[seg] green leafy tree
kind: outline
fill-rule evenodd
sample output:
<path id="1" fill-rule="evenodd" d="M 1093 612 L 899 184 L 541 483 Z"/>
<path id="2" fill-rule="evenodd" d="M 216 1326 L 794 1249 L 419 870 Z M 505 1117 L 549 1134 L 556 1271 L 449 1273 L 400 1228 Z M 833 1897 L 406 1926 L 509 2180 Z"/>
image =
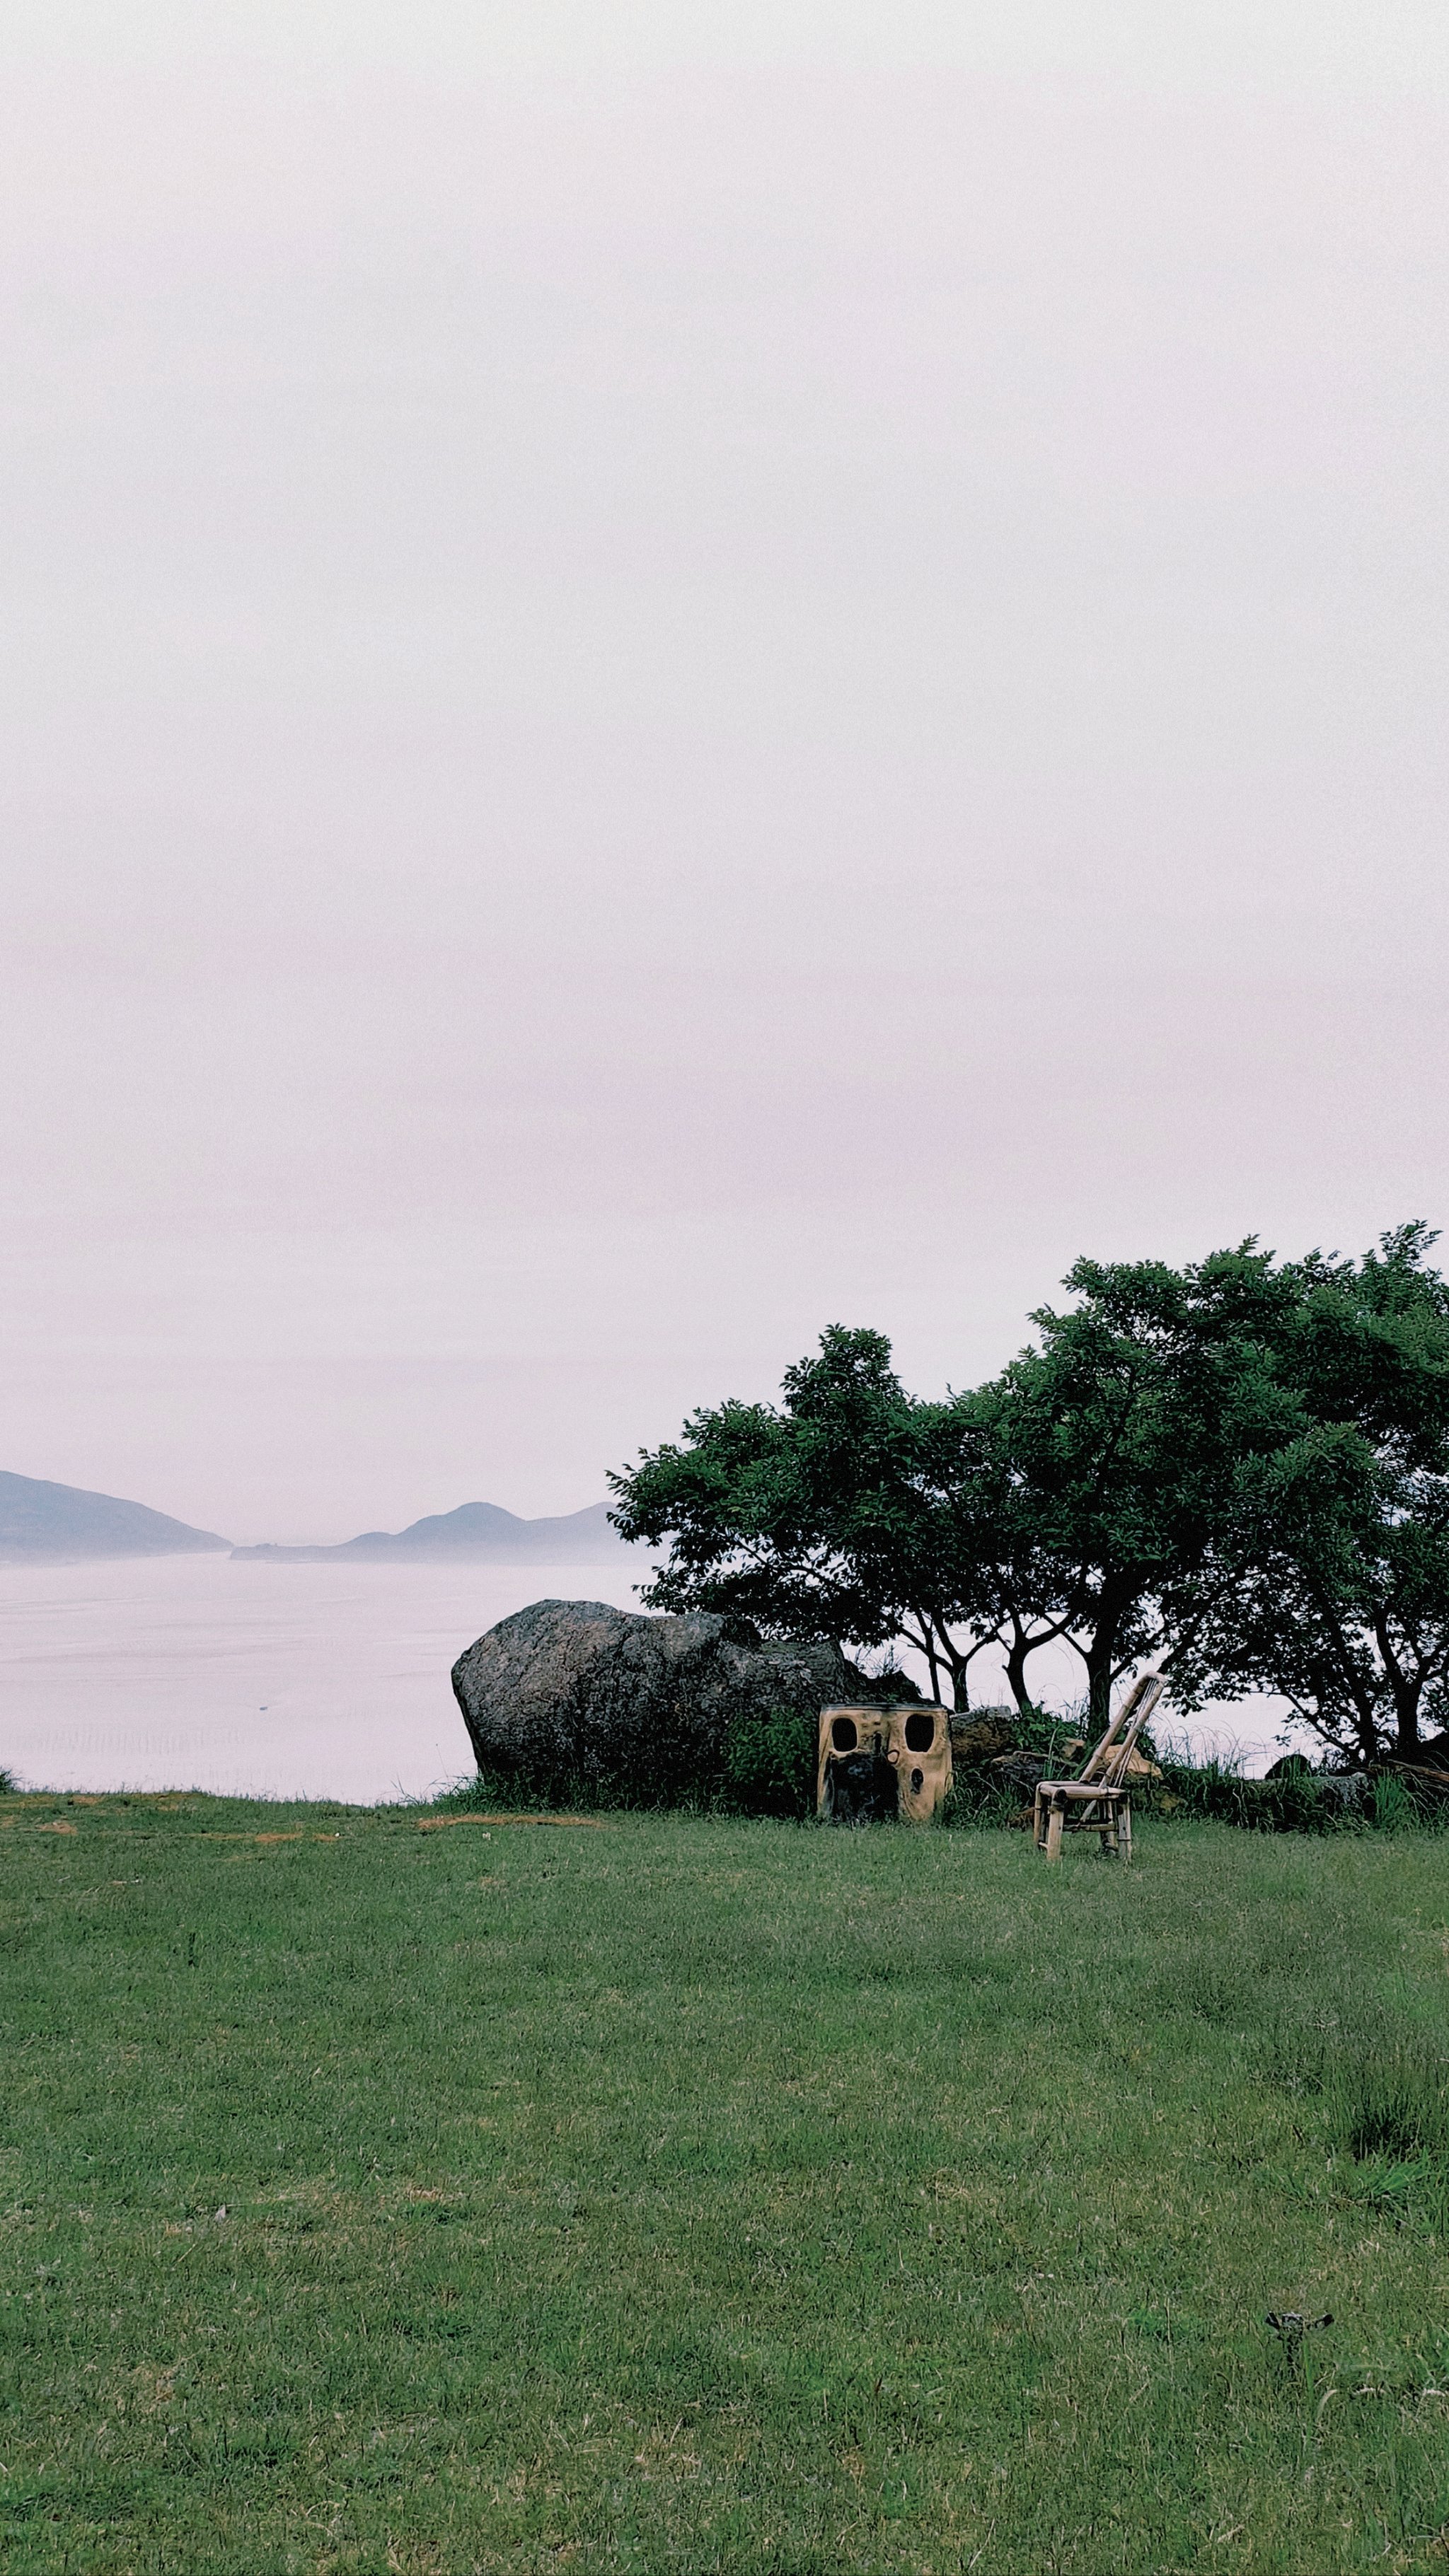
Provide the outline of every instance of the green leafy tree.
<path id="1" fill-rule="evenodd" d="M 666 1444 L 611 1480 L 618 1501 L 612 1518 L 625 1537 L 670 1551 L 644 1598 L 664 1611 L 706 1610 L 747 1616 L 766 1633 L 824 1636 L 867 1649 L 904 1643 L 925 1656 L 935 1694 L 964 1705 L 969 1665 L 991 1638 L 971 1626 L 980 1579 L 977 1557 L 989 1525 L 984 1448 L 945 1408 L 909 1396 L 892 1367 L 889 1341 L 877 1333 L 834 1326 L 822 1336 L 818 1352 L 786 1371 L 781 1406 L 728 1402 L 690 1417 L 679 1443 Z"/>
<path id="2" fill-rule="evenodd" d="M 994 1383 L 965 1401 L 988 1437 L 1011 1542 L 999 1553 L 998 1632 L 1009 1639 L 1008 1674 L 1020 1700 L 1027 1659 L 1050 1632 L 1081 1658 L 1092 1724 L 1104 1725 L 1113 1681 L 1148 1655 L 1173 1665 L 1241 1569 L 1230 1543 L 1243 1464 L 1281 1449 L 1301 1420 L 1301 1398 L 1284 1376 L 1280 1354 L 1294 1327 L 1296 1283 L 1250 1242 L 1179 1270 L 1158 1262 L 1106 1264 L 1079 1259 L 1064 1282 L 1078 1302 L 1034 1314 L 1039 1337 Z"/>
<path id="3" fill-rule="evenodd" d="M 1281 1446 L 1296 1416 L 1273 1375 L 1274 1338 L 1292 1301 L 1268 1258 L 1249 1245 L 1178 1273 L 1161 1264 L 1077 1264 L 1068 1280 L 1078 1305 L 1036 1315 L 1040 1339 L 987 1388 L 931 1403 L 903 1389 L 882 1335 L 831 1327 L 815 1355 L 786 1372 L 781 1407 L 730 1403 L 693 1416 L 680 1443 L 666 1445 L 614 1480 L 622 1534 L 670 1550 L 647 1597 L 658 1609 L 735 1611 L 780 1634 L 823 1634 L 867 1648 L 904 1642 L 925 1656 L 935 1693 L 965 1706 L 970 1665 L 989 1645 L 1001 1648 L 1017 1705 L 1029 1707 L 1028 1660 L 1046 1644 L 1063 1638 L 1082 1656 L 1093 1718 L 1103 1716 L 1112 1679 L 1146 1653 L 1176 1643 L 1188 1609 L 1191 1573 L 1207 1565 L 1241 1449 Z"/>
<path id="4" fill-rule="evenodd" d="M 1449 1287 L 1427 1258 L 1437 1237 L 1419 1220 L 1394 1231 L 1359 1262 L 1311 1258 L 1282 1274 L 1295 1292 L 1292 1328 L 1279 1347 L 1279 1372 L 1291 1380 L 1301 1415 L 1299 1429 L 1273 1453 L 1243 1461 L 1234 1510 L 1218 1535 L 1219 1583 L 1203 1586 L 1182 1659 L 1181 1685 L 1193 1698 L 1257 1688 L 1286 1696 L 1299 1720 L 1337 1757 L 1366 1765 L 1419 1752 L 1426 1728 L 1449 1723 Z"/>
<path id="5" fill-rule="evenodd" d="M 1113 1681 L 1149 1655 L 1171 1672 L 1180 1704 L 1250 1688 L 1283 1693 L 1327 1746 L 1361 1761 L 1414 1750 L 1449 1714 L 1449 1288 L 1427 1260 L 1434 1238 L 1421 1222 L 1398 1229 L 1359 1263 L 1319 1257 L 1281 1264 L 1251 1241 L 1191 1265 L 1078 1261 L 1065 1282 L 1074 1303 L 1036 1312 L 1037 1339 L 988 1386 L 932 1403 L 903 1389 L 882 1335 L 831 1327 L 816 1353 L 786 1372 L 780 1406 L 731 1403 L 693 1415 L 682 1435 L 613 1480 L 623 1535 L 668 1550 L 648 1597 L 658 1609 L 742 1612 L 768 1632 L 919 1650 L 936 1694 L 964 1707 L 972 1662 L 998 1646 L 1019 1707 L 1030 1706 L 1030 1659 L 1056 1639 L 1080 1656 L 1092 1723 L 1104 1723 Z"/>

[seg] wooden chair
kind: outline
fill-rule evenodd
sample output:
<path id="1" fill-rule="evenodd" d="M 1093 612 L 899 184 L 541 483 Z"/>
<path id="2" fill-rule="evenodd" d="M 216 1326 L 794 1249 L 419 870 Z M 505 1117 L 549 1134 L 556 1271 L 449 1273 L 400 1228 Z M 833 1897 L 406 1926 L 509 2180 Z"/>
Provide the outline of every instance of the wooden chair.
<path id="1" fill-rule="evenodd" d="M 1163 1677 L 1146 1673 L 1136 1683 L 1074 1781 L 1042 1780 L 1035 1791 L 1034 1830 L 1036 1845 L 1050 1861 L 1060 1858 L 1063 1831 L 1094 1831 L 1102 1837 L 1102 1845 L 1128 1862 L 1131 1857 L 1131 1822 L 1129 1773 L 1138 1734 L 1165 1690 Z"/>

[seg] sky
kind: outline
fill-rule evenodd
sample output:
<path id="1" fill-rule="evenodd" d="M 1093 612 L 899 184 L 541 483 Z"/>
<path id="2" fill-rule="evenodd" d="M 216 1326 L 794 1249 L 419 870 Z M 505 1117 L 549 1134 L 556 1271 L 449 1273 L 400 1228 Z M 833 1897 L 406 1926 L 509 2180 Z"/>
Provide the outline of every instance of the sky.
<path id="1" fill-rule="evenodd" d="M 861 0 L 500 6 L 9 0 L 0 99 L 2 918 L 0 941 L 0 1465 L 137 1498 L 237 1539 L 334 1539 L 482 1497 L 530 1514 L 576 1509 L 698 1404 L 766 1394 L 831 1321 L 885 1329 L 912 1386 L 969 1385 L 1005 1362 L 1075 1256 L 1189 1258 L 1252 1233 L 1281 1250 L 1360 1249 L 1410 1214 L 1446 1222 L 1445 474 L 1449 442 L 1449 22 L 1440 6 Z"/>

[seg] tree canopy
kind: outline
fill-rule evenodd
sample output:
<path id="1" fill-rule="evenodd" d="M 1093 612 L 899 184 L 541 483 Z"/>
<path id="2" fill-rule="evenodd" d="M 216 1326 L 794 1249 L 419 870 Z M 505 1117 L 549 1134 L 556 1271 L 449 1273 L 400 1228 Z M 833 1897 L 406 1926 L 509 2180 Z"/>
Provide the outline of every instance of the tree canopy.
<path id="1" fill-rule="evenodd" d="M 1056 1639 L 1079 1655 L 1090 1713 L 1102 1716 L 1114 1680 L 1150 1656 L 1171 1674 L 1179 1705 L 1256 1689 L 1283 1694 L 1332 1755 L 1363 1761 L 1412 1752 L 1449 1711 L 1449 1288 L 1428 1260 L 1435 1236 L 1420 1221 L 1397 1229 L 1358 1262 L 1316 1254 L 1283 1263 L 1251 1241 L 1190 1264 L 1077 1262 L 1064 1281 L 1071 1303 L 1034 1313 L 1035 1339 L 987 1385 L 931 1399 L 905 1389 L 881 1333 L 836 1325 L 785 1375 L 779 1404 L 729 1402 L 694 1413 L 680 1435 L 612 1478 L 621 1533 L 665 1551 L 647 1597 L 656 1608 L 745 1614 L 769 1634 L 827 1636 L 860 1649 L 912 1647 L 925 1658 L 935 1693 L 966 1706 L 976 1658 L 998 1647 L 1018 1705 L 1030 1706 L 1030 1659 Z"/>
<path id="2" fill-rule="evenodd" d="M 1299 1266 L 1295 1331 L 1284 1359 L 1295 1380 L 1303 1419 L 1298 1433 L 1269 1455 L 1244 1464 L 1226 1543 L 1238 1572 L 1207 1605 L 1183 1655 L 1182 1687 L 1199 1695 L 1258 1688 L 1286 1695 L 1301 1721 L 1331 1750 L 1364 1761 L 1411 1754 L 1449 1719 L 1449 1287 L 1426 1258 L 1435 1238 L 1421 1223 L 1391 1233 L 1359 1263 L 1312 1259 Z"/>

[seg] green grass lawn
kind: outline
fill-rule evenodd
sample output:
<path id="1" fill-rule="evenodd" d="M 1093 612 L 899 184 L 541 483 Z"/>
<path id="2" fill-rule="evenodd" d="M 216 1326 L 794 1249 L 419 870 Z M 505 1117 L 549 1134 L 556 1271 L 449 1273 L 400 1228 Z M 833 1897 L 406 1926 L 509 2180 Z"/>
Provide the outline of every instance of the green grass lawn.
<path id="1" fill-rule="evenodd" d="M 272 2576 L 272 2571 L 729 2571 L 729 2576 L 1426 2568 L 1449 2564 L 1449 2289 L 1444 2260 L 1449 1972 L 1449 1842 L 1415 1834 L 1311 1840 L 1146 1823 L 1130 1874 L 1078 1841 L 1053 1873 L 1019 1833 L 845 1831 L 669 1817 L 515 1821 L 206 1801 L 0 1799 L 0 1965 L 5 2077 L 0 2190 L 0 2556 L 8 2575 Z M 1334 2313 L 1296 2348 L 1264 2325 L 1268 2309 Z"/>

